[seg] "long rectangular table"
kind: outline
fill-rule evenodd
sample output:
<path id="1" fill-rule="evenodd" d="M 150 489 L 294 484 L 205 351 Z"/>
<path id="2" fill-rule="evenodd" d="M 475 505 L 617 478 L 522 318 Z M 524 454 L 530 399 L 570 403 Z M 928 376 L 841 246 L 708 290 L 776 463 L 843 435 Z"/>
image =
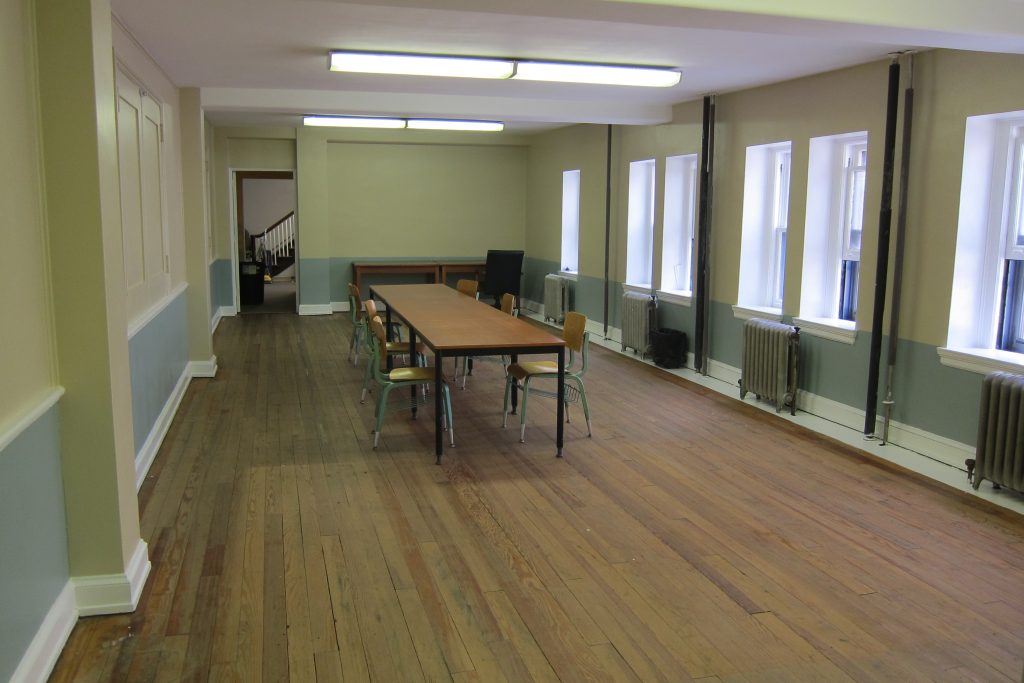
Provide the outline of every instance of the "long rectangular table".
<path id="1" fill-rule="evenodd" d="M 387 305 L 387 323 L 392 322 L 394 316 L 401 318 L 409 328 L 410 358 L 415 357 L 416 341 L 421 341 L 432 350 L 435 356 L 434 398 L 435 406 L 435 449 L 438 465 L 443 457 L 442 423 L 442 364 L 445 357 L 510 355 L 515 363 L 519 355 L 553 353 L 557 355 L 558 376 L 556 441 L 557 456 L 561 457 L 563 445 L 565 350 L 565 340 L 441 284 L 416 285 L 376 285 L 371 287 L 371 295 Z M 416 400 L 411 403 L 415 412 Z M 390 323 L 385 328 L 390 331 Z"/>

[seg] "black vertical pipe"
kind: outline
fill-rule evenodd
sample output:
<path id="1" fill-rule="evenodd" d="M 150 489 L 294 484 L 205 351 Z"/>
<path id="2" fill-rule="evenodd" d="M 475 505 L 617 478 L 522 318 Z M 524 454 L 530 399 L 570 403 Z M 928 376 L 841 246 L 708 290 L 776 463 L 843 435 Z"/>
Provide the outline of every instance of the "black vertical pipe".
<path id="1" fill-rule="evenodd" d="M 703 103 L 701 157 L 698 212 L 698 236 L 695 293 L 696 299 L 695 350 L 694 367 L 703 374 L 707 375 L 707 351 L 709 308 L 709 289 L 708 264 L 711 211 L 711 183 L 713 167 L 715 102 L 713 95 L 704 96 Z"/>
<path id="2" fill-rule="evenodd" d="M 612 158 L 612 124 L 608 124 L 607 131 L 606 170 L 605 205 L 605 232 L 604 255 L 604 335 L 607 339 L 609 324 L 609 293 L 610 281 L 609 277 L 610 255 L 610 240 L 611 220 L 610 213 Z"/>
<path id="3" fill-rule="evenodd" d="M 897 355 L 899 324 L 900 317 L 907 210 L 914 96 L 913 79 L 913 53 L 908 58 L 907 86 L 904 91 L 904 110 L 902 128 L 900 180 L 896 227 L 896 238 L 894 256 L 893 288 L 890 309 L 887 355 L 886 394 L 883 403 L 885 412 L 882 440 L 884 444 L 888 439 L 888 428 L 894 403 L 893 394 L 894 373 Z"/>
<path id="4" fill-rule="evenodd" d="M 874 305 L 873 310 L 864 430 L 864 434 L 873 434 L 875 429 L 881 348 L 889 253 L 892 212 L 892 194 L 894 167 L 895 143 L 900 66 L 894 58 L 889 68 L 888 94 L 885 132 L 882 189 L 879 223 Z"/>

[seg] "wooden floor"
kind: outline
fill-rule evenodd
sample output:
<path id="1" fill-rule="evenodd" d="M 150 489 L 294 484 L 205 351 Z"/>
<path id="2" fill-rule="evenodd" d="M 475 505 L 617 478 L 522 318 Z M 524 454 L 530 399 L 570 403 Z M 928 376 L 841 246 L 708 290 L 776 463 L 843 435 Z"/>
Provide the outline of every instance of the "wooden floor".
<path id="1" fill-rule="evenodd" d="M 554 405 L 549 399 L 532 399 L 526 445 L 518 444 L 518 429 L 500 429 L 501 367 L 479 363 L 466 391 L 453 391 L 457 447 L 434 466 L 431 411 L 412 421 L 406 411 L 389 414 L 379 451 L 371 450 L 371 406 L 357 402 L 362 371 L 345 362 L 350 325 L 345 317 L 273 315 L 223 319 L 216 337 L 217 379 L 193 381 L 140 495 L 143 534 L 154 564 L 138 610 L 132 615 L 81 619 L 58 664 L 53 681 L 231 680 L 236 681 L 688 681 L 1021 681 L 1024 654 L 1024 518 L 880 462 L 760 411 L 597 347 L 586 380 L 594 415 L 594 438 L 588 439 L 578 411 L 566 431 L 566 458 L 554 458 Z"/>

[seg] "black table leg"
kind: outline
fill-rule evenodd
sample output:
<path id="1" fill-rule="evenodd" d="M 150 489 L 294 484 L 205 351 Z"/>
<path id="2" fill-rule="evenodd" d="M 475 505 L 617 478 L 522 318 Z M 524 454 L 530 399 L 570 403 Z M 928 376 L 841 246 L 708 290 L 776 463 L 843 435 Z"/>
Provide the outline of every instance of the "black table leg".
<path id="1" fill-rule="evenodd" d="M 565 353 L 564 348 L 559 348 L 558 353 L 558 379 L 557 402 L 557 431 L 556 433 L 557 457 L 562 457 L 563 439 L 564 407 L 565 391 Z"/>
<path id="2" fill-rule="evenodd" d="M 442 362 L 443 356 L 439 350 L 435 350 L 435 374 L 434 381 L 435 425 L 435 444 L 436 464 L 441 465 L 443 454 L 442 411 L 444 410 L 444 403 L 442 399 Z"/>
<path id="3" fill-rule="evenodd" d="M 518 395 L 517 385 L 514 379 L 511 388 L 511 409 L 510 414 L 516 414 L 517 411 Z M 514 364 L 518 362 L 518 355 L 514 353 L 510 355 L 510 363 Z"/>
<path id="4" fill-rule="evenodd" d="M 409 367 L 416 367 L 416 334 L 414 329 L 410 326 L 409 331 Z M 411 412 L 414 420 L 417 415 L 417 395 L 418 389 L 417 385 L 413 384 L 410 389 L 411 393 Z"/>

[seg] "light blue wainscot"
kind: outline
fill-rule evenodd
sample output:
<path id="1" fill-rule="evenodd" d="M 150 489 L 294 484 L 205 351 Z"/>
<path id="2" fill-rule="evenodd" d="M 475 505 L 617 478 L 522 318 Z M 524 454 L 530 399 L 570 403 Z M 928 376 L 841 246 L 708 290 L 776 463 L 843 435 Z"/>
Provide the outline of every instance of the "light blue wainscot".
<path id="1" fill-rule="evenodd" d="M 38 417 L 5 446 L 0 446 L 0 680 L 10 680 L 49 611 L 69 581 L 65 511 L 62 480 L 58 404 L 54 402 Z"/>

